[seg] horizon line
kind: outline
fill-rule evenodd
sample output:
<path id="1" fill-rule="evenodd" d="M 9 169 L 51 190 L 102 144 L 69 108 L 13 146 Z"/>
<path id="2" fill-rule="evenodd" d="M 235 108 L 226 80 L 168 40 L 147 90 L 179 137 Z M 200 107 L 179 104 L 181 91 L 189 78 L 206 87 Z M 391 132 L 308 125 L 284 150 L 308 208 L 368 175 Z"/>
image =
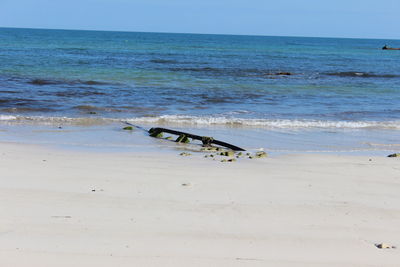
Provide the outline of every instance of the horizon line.
<path id="1" fill-rule="evenodd" d="M 72 31 L 86 31 L 107 32 L 111 32 L 134 33 L 145 33 L 168 34 L 180 34 L 203 35 L 221 35 L 232 36 L 267 37 L 284 37 L 288 38 L 292 37 L 297 38 L 313 38 L 336 39 L 358 39 L 381 40 L 392 40 L 396 41 L 400 40 L 400 39 L 390 38 L 365 37 L 346 37 L 324 36 L 315 36 L 293 35 L 272 35 L 250 34 L 242 34 L 220 33 L 210 33 L 188 32 L 179 32 L 157 31 L 144 31 L 122 30 L 113 30 L 91 29 L 83 29 L 53 28 L 31 27 L 8 27 L 0 26 L 0 29 L 18 29 L 41 30 L 49 30 Z"/>

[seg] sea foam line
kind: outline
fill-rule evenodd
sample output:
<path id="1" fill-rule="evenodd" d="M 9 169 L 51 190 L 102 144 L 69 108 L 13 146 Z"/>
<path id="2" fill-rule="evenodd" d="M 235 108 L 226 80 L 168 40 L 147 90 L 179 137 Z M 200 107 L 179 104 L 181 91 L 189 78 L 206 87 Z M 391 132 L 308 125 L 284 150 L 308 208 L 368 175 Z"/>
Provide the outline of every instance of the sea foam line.
<path id="1" fill-rule="evenodd" d="M 285 129 L 290 128 L 294 129 L 309 128 L 332 128 L 355 129 L 371 128 L 372 129 L 400 129 L 400 121 L 334 121 L 322 120 L 278 119 L 249 119 L 230 117 L 208 117 L 172 115 L 163 115 L 165 116 L 153 117 L 144 117 L 128 119 L 129 122 L 136 123 L 177 124 L 200 125 L 216 125 L 252 127 L 281 128 Z"/>
<path id="2" fill-rule="evenodd" d="M 400 130 L 400 120 L 396 121 L 342 121 L 326 120 L 292 119 L 249 119 L 233 117 L 190 116 L 176 115 L 166 115 L 154 117 L 118 118 L 90 117 L 59 117 L 7 115 L 0 115 L 0 122 L 4 123 L 55 125 L 66 124 L 86 126 L 114 123 L 122 121 L 127 121 L 131 123 L 140 124 L 165 125 L 212 126 L 241 127 L 251 127 L 277 129 L 389 129 Z"/>

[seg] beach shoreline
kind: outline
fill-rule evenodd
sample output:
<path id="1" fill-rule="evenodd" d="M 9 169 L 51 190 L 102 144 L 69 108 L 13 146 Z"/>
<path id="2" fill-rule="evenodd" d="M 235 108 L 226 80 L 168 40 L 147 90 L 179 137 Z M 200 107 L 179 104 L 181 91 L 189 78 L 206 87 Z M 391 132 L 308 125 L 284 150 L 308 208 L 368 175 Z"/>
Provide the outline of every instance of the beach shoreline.
<path id="1" fill-rule="evenodd" d="M 201 136 L 210 136 L 216 139 L 241 147 L 250 152 L 263 150 L 274 156 L 289 154 L 321 154 L 367 156 L 385 156 L 398 151 L 400 147 L 399 143 L 400 133 L 397 129 L 368 129 L 314 128 L 276 128 L 217 125 L 153 124 L 140 124 L 130 130 L 123 130 L 126 125 L 123 121 L 115 122 L 93 123 L 90 118 L 69 119 L 59 118 L 57 120 L 72 120 L 67 123 L 66 121 L 54 121 L 50 118 L 40 118 L 44 121 L 39 122 L 34 120 L 0 121 L 0 142 L 8 142 L 56 147 L 65 149 L 100 152 L 142 153 L 173 153 L 189 150 L 199 150 L 200 141 L 195 140 L 188 145 L 175 143 L 176 136 L 164 133 L 164 138 L 170 136 L 171 140 L 155 138 L 150 138 L 147 130 L 153 127 L 161 127 L 190 133 Z"/>
<path id="2" fill-rule="evenodd" d="M 177 153 L 142 152 L 78 151 L 40 145 L 0 142 L 2 172 L 0 182 L 2 217 L 1 215 L 0 264 L 7 266 L 197 266 L 396 266 L 400 260 L 400 249 L 378 249 L 374 244 L 385 243 L 395 246 L 400 246 L 400 232 L 398 228 L 400 217 L 399 180 L 400 174 L 399 159 L 380 156 L 358 156 L 315 154 L 290 154 L 250 160 L 245 159 L 234 162 L 222 162 L 203 157 L 199 152 L 184 158 Z"/>

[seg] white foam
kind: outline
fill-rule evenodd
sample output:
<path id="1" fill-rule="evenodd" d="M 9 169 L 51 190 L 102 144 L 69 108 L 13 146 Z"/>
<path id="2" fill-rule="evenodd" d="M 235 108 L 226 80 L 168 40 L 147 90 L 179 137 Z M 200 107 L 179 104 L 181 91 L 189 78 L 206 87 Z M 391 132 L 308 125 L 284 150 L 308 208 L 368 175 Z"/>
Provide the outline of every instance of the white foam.
<path id="1" fill-rule="evenodd" d="M 0 115 L 0 121 L 5 121 L 16 120 L 17 118 L 16 116 L 6 115 Z"/>
<path id="2" fill-rule="evenodd" d="M 190 116 L 176 115 L 166 115 L 154 117 L 144 117 L 128 118 L 124 119 L 118 118 L 86 117 L 80 117 L 76 118 L 70 117 L 55 117 L 33 116 L 22 116 L 0 115 L 0 121 L 7 123 L 52 125 L 67 124 L 86 126 L 91 125 L 98 125 L 123 121 L 127 121 L 136 124 L 167 125 L 217 126 L 236 127 L 249 127 L 273 129 L 294 129 L 298 130 L 303 129 L 387 129 L 400 130 L 400 121 L 348 121 L 291 119 L 249 119 L 233 117 Z"/>
<path id="3" fill-rule="evenodd" d="M 127 119 L 133 123 L 141 123 L 172 124 L 203 125 L 219 125 L 243 127 L 259 127 L 283 129 L 322 128 L 353 129 L 400 129 L 400 121 L 349 121 L 307 120 L 271 119 L 248 119 L 229 117 L 206 117 L 190 116 L 168 115 L 156 117 L 146 117 Z"/>

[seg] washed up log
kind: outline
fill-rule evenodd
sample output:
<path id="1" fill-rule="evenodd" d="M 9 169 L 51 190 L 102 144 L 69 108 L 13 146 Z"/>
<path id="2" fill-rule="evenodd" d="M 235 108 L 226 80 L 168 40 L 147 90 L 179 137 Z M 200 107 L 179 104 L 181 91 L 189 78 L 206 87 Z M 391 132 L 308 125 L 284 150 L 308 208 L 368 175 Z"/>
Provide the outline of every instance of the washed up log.
<path id="1" fill-rule="evenodd" d="M 236 146 L 222 141 L 216 140 L 214 138 L 205 136 L 201 136 L 188 133 L 169 129 L 163 128 L 152 128 L 148 131 L 151 137 L 156 137 L 160 134 L 165 133 L 167 133 L 180 136 L 184 135 L 186 138 L 190 138 L 192 139 L 201 141 L 203 144 L 203 146 L 210 146 L 213 144 L 229 148 L 235 151 L 245 151 L 245 149 Z"/>

